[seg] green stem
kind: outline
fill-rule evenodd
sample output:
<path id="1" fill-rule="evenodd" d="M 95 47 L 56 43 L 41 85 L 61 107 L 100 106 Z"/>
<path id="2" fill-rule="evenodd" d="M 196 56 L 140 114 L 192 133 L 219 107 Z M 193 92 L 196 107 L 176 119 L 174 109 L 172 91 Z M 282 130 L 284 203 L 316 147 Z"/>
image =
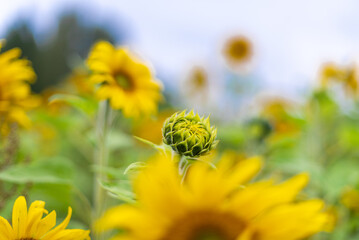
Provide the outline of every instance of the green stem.
<path id="1" fill-rule="evenodd" d="M 108 166 L 108 162 L 107 136 L 109 124 L 109 107 L 107 101 L 100 101 L 99 106 L 96 127 L 96 135 L 97 147 L 95 153 L 95 157 L 94 161 L 95 165 L 99 170 L 95 172 L 94 193 L 94 219 L 95 221 L 102 216 L 105 208 L 106 194 L 106 190 L 101 187 L 101 181 L 106 181 L 106 175 L 104 169 Z M 103 240 L 104 236 L 100 233 L 97 233 L 95 239 L 98 240 Z"/>
<path id="2" fill-rule="evenodd" d="M 182 185 L 186 177 L 187 173 L 187 172 L 189 168 L 192 164 L 192 160 L 187 158 L 188 157 L 182 156 L 179 163 L 178 168 L 180 176 L 182 176 L 181 184 L 182 182 Z"/>

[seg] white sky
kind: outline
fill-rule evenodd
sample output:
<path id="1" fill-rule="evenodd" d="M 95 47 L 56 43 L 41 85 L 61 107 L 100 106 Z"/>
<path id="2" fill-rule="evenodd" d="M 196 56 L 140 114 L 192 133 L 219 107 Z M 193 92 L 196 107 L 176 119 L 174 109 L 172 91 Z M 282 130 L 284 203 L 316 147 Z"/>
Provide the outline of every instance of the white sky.
<path id="1" fill-rule="evenodd" d="M 37 30 L 51 27 L 55 20 L 56 14 L 60 12 L 64 6 L 78 6 L 87 10 L 90 16 L 95 12 L 94 17 L 107 19 L 107 24 L 116 24 L 120 21 L 124 21 L 127 29 L 131 29 L 131 46 L 152 61 L 162 71 L 167 71 L 170 75 L 177 76 L 193 62 L 204 62 L 213 67 L 222 63 L 217 60 L 221 45 L 227 36 L 238 33 L 243 33 L 252 39 L 255 48 L 256 58 L 254 69 L 259 77 L 277 91 L 285 91 L 297 89 L 314 82 L 318 68 L 323 61 L 331 60 L 345 63 L 358 60 L 359 54 L 359 1 L 355 0 L 252 0 L 182 0 L 178 1 L 160 0 L 64 0 L 17 0 L 3 1 L 0 10 L 0 38 L 12 22 L 19 16 L 35 16 Z"/>

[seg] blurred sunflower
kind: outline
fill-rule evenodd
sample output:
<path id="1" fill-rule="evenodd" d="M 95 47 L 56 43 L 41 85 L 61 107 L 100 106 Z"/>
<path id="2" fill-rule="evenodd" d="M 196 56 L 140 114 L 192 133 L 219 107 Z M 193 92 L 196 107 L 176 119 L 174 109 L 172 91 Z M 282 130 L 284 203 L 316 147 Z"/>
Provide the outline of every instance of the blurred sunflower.
<path id="1" fill-rule="evenodd" d="M 273 128 L 274 133 L 273 137 L 276 138 L 283 136 L 286 136 L 295 134 L 300 133 L 301 129 L 301 124 L 300 119 L 295 118 L 291 116 L 290 111 L 293 110 L 294 104 L 285 99 L 279 98 L 274 98 L 272 99 L 266 99 L 262 106 L 261 116 L 268 120 L 270 124 Z"/>
<path id="2" fill-rule="evenodd" d="M 35 81 L 36 76 L 29 61 L 25 59 L 19 59 L 21 52 L 20 48 L 15 48 L 0 54 L 0 130 L 4 135 L 9 131 L 10 125 L 17 124 L 23 127 L 29 127 L 31 123 L 30 119 L 26 116 L 26 111 L 36 107 L 40 104 L 40 100 L 38 98 L 31 94 L 31 90 L 29 84 Z"/>
<path id="3" fill-rule="evenodd" d="M 42 106 L 46 113 L 53 116 L 57 116 L 67 114 L 69 110 L 69 105 L 62 101 L 50 101 L 51 97 L 52 97 L 57 94 L 64 94 L 68 93 L 64 90 L 60 88 L 54 88 L 56 87 L 52 88 L 48 88 L 44 90 L 41 94 Z"/>
<path id="4" fill-rule="evenodd" d="M 133 132 L 134 135 L 147 140 L 159 145 L 162 143 L 162 128 L 164 123 L 167 118 L 171 116 L 174 112 L 173 110 L 168 110 L 160 112 L 155 118 L 145 118 L 136 123 L 134 127 Z"/>
<path id="5" fill-rule="evenodd" d="M 208 89 L 208 75 L 206 71 L 203 67 L 195 66 L 190 72 L 187 81 L 185 82 L 185 86 L 188 92 L 188 95 L 192 96 L 196 95 L 200 92 L 202 92 Z"/>
<path id="6" fill-rule="evenodd" d="M 227 40 L 224 47 L 223 52 L 224 55 L 227 61 L 230 65 L 236 65 L 244 63 L 249 61 L 253 54 L 252 45 L 248 38 L 244 36 L 238 35 L 240 36 L 234 36 Z"/>
<path id="7" fill-rule="evenodd" d="M 89 80 L 89 72 L 84 69 L 80 68 L 76 68 L 66 80 L 68 83 L 75 87 L 76 92 L 80 94 L 81 95 L 90 96 L 94 94 L 94 87 Z"/>
<path id="8" fill-rule="evenodd" d="M 182 185 L 178 171 L 172 161 L 163 157 L 149 163 L 145 169 L 135 178 L 134 188 L 138 201 L 136 205 L 123 205 L 109 209 L 96 225 L 96 230 L 103 231 L 115 228 L 126 230 L 111 239 L 162 240 L 184 240 L 207 239 L 238 240 L 276 240 L 281 239 L 290 240 L 303 239 L 323 230 L 328 218 L 326 214 L 322 212 L 323 204 L 322 200 L 313 200 L 298 202 L 293 202 L 299 191 L 307 184 L 308 178 L 307 174 L 301 174 L 283 183 L 276 185 L 271 181 L 264 181 L 241 186 L 249 181 L 260 169 L 261 161 L 257 158 L 241 161 L 234 165 L 229 161 L 222 160 L 218 165 L 218 170 L 213 170 L 206 164 L 198 162 L 194 163 L 190 169 Z"/>
<path id="9" fill-rule="evenodd" d="M 0 217 L 0 236 L 2 240 L 75 240 L 90 240 L 89 231 L 78 229 L 66 229 L 71 217 L 72 209 L 70 208 L 67 216 L 63 222 L 56 227 L 56 212 L 53 211 L 42 219 L 44 213 L 47 214 L 48 212 L 44 207 L 46 202 L 40 201 L 36 201 L 32 203 L 29 209 L 27 209 L 27 204 L 24 197 L 20 196 L 15 202 L 12 214 L 12 227 L 6 219 Z"/>
<path id="10" fill-rule="evenodd" d="M 359 191 L 355 189 L 349 189 L 345 191 L 342 196 L 341 199 L 342 204 L 348 208 L 348 209 L 359 212 Z"/>
<path id="11" fill-rule="evenodd" d="M 354 96 L 358 95 L 359 91 L 359 80 L 358 71 L 355 65 L 354 64 L 346 66 L 338 66 L 337 64 L 333 63 L 328 63 L 324 64 L 320 72 L 320 80 L 323 87 L 326 88 L 331 84 L 329 83 L 336 82 L 342 84 L 347 93 L 348 93 L 353 96 Z"/>
<path id="12" fill-rule="evenodd" d="M 159 82 L 155 80 L 148 66 L 141 62 L 126 49 L 122 47 L 116 49 L 109 42 L 101 41 L 94 45 L 88 59 L 88 65 L 92 73 L 90 80 L 94 83 L 99 84 L 96 93 L 97 97 L 102 100 L 108 99 L 113 109 L 121 109 L 126 117 L 138 117 L 142 115 L 150 115 L 156 113 L 158 103 L 162 97 L 161 92 L 161 86 Z"/>

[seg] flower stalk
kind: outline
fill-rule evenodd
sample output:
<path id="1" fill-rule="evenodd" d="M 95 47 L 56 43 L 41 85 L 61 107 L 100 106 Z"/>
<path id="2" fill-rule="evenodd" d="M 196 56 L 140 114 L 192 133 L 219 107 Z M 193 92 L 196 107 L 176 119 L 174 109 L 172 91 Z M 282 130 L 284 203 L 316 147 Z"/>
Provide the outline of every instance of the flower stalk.
<path id="1" fill-rule="evenodd" d="M 93 199 L 94 205 L 94 219 L 101 217 L 105 209 L 106 194 L 106 190 L 102 188 L 101 184 L 106 178 L 104 171 L 108 164 L 108 156 L 107 139 L 108 131 L 110 123 L 110 110 L 109 106 L 108 101 L 100 101 L 99 104 L 97 120 L 96 125 L 96 133 L 97 147 L 95 151 L 94 162 L 97 169 L 95 172 L 94 193 Z M 103 240 L 104 238 L 102 234 L 96 234 L 96 240 Z"/>

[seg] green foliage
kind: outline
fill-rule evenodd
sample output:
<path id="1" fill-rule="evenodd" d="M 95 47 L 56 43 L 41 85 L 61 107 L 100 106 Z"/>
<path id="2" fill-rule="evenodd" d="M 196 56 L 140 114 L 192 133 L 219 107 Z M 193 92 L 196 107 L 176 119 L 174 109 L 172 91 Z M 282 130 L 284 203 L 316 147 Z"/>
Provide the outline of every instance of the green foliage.
<path id="1" fill-rule="evenodd" d="M 0 172 L 0 178 L 2 181 L 14 183 L 18 184 L 31 183 L 37 183 L 60 184 L 70 184 L 73 176 L 73 165 L 71 162 L 60 157 L 51 158 L 46 161 L 39 161 L 29 164 L 20 164 L 11 166 Z"/>
<path id="2" fill-rule="evenodd" d="M 73 107 L 77 110 L 84 114 L 84 116 L 92 116 L 96 113 L 97 107 L 97 102 L 91 99 L 85 99 L 85 98 L 74 95 L 66 94 L 56 94 L 51 96 L 49 100 L 49 104 L 52 104 L 58 102 L 64 102 L 68 104 Z"/>

